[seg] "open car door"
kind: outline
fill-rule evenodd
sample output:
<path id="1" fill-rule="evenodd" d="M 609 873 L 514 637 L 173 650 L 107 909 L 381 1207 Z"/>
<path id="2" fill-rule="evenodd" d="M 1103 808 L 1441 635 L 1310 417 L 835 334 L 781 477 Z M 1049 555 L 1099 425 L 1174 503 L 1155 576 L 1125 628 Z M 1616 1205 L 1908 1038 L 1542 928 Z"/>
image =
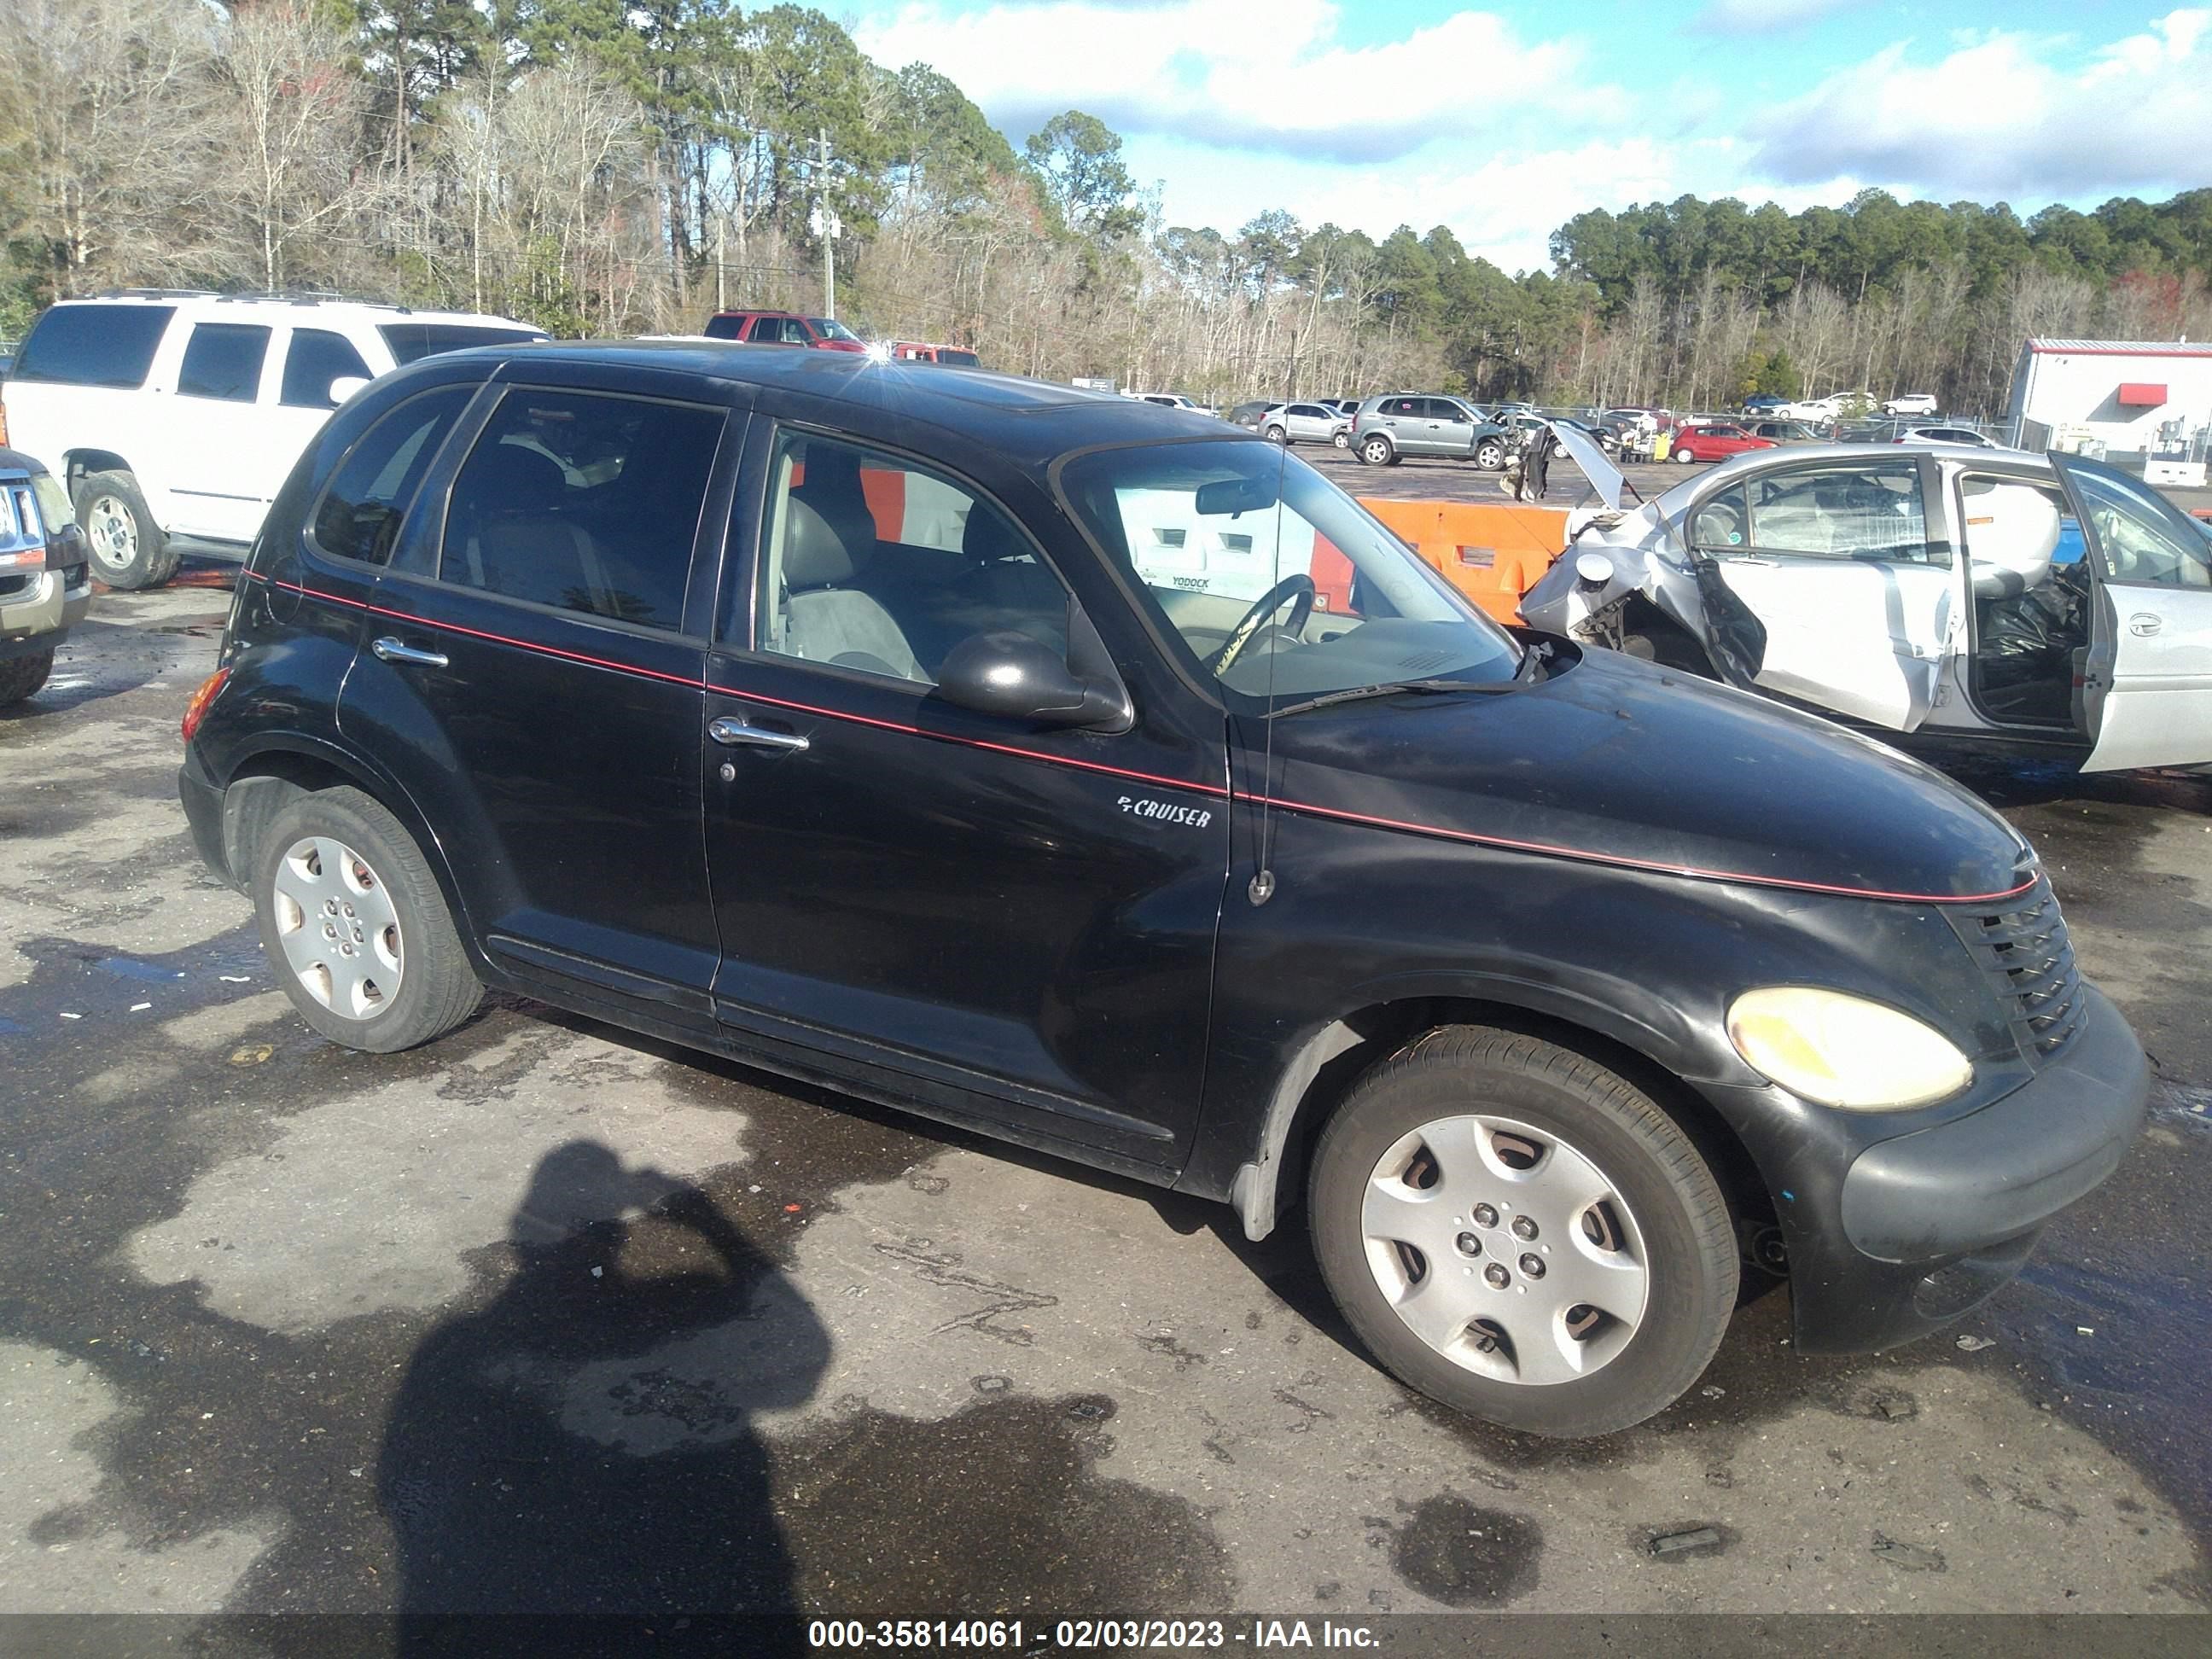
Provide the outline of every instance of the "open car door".
<path id="1" fill-rule="evenodd" d="M 1872 460 L 1816 460 L 1762 471 L 1696 503 L 1682 526 L 1706 615 L 1708 653 L 1725 674 L 1762 690 L 1890 730 L 1912 732 L 1926 720 L 1960 612 L 1961 580 L 1948 549 L 1929 542 L 1923 504 L 1929 483 L 1921 459 L 1907 455 Z"/>
<path id="2" fill-rule="evenodd" d="M 2049 458 L 2063 484 L 2088 546 L 2094 578 L 2090 642 L 2079 675 L 2077 720 L 2094 745 L 2085 771 L 2212 763 L 2212 530 L 2179 510 L 2153 488 L 2106 464 L 2055 452 Z"/>

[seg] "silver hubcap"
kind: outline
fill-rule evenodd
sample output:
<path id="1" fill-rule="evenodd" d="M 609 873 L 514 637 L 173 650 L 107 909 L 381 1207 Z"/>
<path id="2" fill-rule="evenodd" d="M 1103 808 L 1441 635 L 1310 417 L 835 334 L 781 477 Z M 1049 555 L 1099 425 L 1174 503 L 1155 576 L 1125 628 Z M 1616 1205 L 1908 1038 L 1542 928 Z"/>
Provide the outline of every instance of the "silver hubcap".
<path id="1" fill-rule="evenodd" d="M 1437 1120 L 1401 1137 L 1377 1160 L 1365 1188 L 1361 1220 L 1366 1257 L 1377 1285 L 1409 1329 L 1438 1353 L 1471 1371 L 1499 1380 L 1539 1387 L 1586 1377 L 1617 1357 L 1636 1333 L 1647 1305 L 1649 1274 L 1643 1238 L 1635 1218 L 1604 1173 L 1583 1153 L 1547 1132 L 1508 1118 L 1476 1115 Z"/>
<path id="2" fill-rule="evenodd" d="M 135 560 L 139 548 L 134 516 L 118 497 L 108 495 L 98 497 L 90 505 L 83 527 L 92 555 L 102 563 L 117 569 L 127 568 Z"/>
<path id="3" fill-rule="evenodd" d="M 383 883 L 361 855 L 334 839 L 318 836 L 299 840 L 286 852 L 273 881 L 276 930 L 288 963 L 307 993 L 332 1011 L 356 1021 L 372 1018 L 391 1006 L 404 975 L 403 945 L 397 911 Z"/>

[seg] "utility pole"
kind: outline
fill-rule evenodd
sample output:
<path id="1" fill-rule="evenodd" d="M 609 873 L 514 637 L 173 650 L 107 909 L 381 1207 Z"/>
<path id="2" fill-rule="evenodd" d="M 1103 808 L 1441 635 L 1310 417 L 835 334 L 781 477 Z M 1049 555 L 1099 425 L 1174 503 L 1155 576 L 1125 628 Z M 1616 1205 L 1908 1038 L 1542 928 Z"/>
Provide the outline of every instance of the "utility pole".
<path id="1" fill-rule="evenodd" d="M 831 179 L 830 170 L 834 157 L 825 128 L 818 128 L 813 156 L 816 169 L 815 199 L 810 216 L 810 228 L 821 242 L 824 264 L 824 315 L 833 321 L 836 318 L 836 274 L 834 245 L 842 229 L 840 218 L 829 199 Z"/>

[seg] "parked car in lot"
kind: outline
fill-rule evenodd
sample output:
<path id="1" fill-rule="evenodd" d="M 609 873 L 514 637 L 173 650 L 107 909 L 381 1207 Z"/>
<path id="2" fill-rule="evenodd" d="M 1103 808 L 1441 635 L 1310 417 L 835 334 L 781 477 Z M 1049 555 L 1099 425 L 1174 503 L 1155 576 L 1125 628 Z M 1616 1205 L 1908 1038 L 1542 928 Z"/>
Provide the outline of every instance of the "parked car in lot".
<path id="1" fill-rule="evenodd" d="M 1917 392 L 1900 395 L 1883 401 L 1881 407 L 1884 415 L 1934 416 L 1941 411 L 1938 399 L 1931 394 Z"/>
<path id="2" fill-rule="evenodd" d="M 1571 549 L 1523 598 L 1521 612 L 1533 626 L 1587 642 L 1608 645 L 1885 732 L 1939 735 L 1984 746 L 2063 754 L 2092 770 L 2212 764 L 2212 529 L 2132 477 L 2083 457 L 1868 444 L 1741 456 L 1631 512 L 1620 510 L 1619 472 L 1590 457 L 1607 509 L 1571 526 Z"/>
<path id="3" fill-rule="evenodd" d="M 1772 415 L 1786 407 L 1790 401 L 1787 398 L 1774 393 L 1753 393 L 1746 396 L 1742 401 L 1742 411 L 1746 417 Z"/>
<path id="4" fill-rule="evenodd" d="M 973 350 L 963 348 L 910 341 L 893 341 L 887 343 L 885 356 L 898 361 L 934 363 L 947 367 L 971 368 L 980 367 L 980 357 Z"/>
<path id="5" fill-rule="evenodd" d="M 545 340 L 544 332 L 512 319 L 339 301 L 240 298 L 186 291 L 132 290 L 56 303 L 35 322 L 0 398 L 8 438 L 64 481 L 87 535 L 94 574 L 113 588 L 146 588 L 167 580 L 184 551 L 241 558 L 292 464 L 338 404 L 379 375 L 427 356 L 478 345 Z"/>
<path id="6" fill-rule="evenodd" d="M 1668 453 L 1669 459 L 1680 463 L 1716 460 L 1752 451 L 1776 447 L 1779 440 L 1756 435 L 1742 426 L 1729 422 L 1708 422 L 1681 424 L 1674 430 Z"/>
<path id="7" fill-rule="evenodd" d="M 1504 468 L 1510 441 L 1508 429 L 1457 398 L 1399 393 L 1370 398 L 1361 404 L 1349 441 L 1363 462 L 1375 465 L 1396 465 L 1407 456 L 1463 458 L 1490 471 Z"/>
<path id="8" fill-rule="evenodd" d="M 2003 821 L 1954 784 L 1819 720 L 1565 640 L 1527 644 L 1492 624 L 1355 502 L 1294 455 L 1204 418 L 1011 378 L 671 342 L 469 354 L 416 364 L 348 404 L 300 460 L 242 580 L 215 673 L 191 701 L 179 790 L 201 856 L 252 896 L 267 956 L 302 1019 L 336 1043 L 386 1053 L 436 1038 L 495 987 L 1235 1206 L 1255 1239 L 1302 1202 L 1324 1276 L 1353 1332 L 1400 1378 L 1457 1408 L 1536 1433 L 1603 1433 L 1647 1417 L 1692 1386 L 1729 1325 L 1744 1250 L 1791 1275 L 1799 1349 L 1880 1347 L 1962 1314 L 2019 1267 L 2043 1221 L 2108 1175 L 2141 1123 L 2147 1071 L 2125 1023 L 2078 975 L 2035 855 Z M 1217 556 L 1267 577 L 1256 599 L 1185 582 Z"/>
<path id="9" fill-rule="evenodd" d="M 1121 394 L 1130 398 L 1161 406 L 1204 412 L 1204 406 L 1189 398 L 1182 394 L 1146 392 L 1130 392 Z"/>
<path id="10" fill-rule="evenodd" d="M 1774 419 L 1743 422 L 1742 428 L 1754 437 L 1767 440 L 1778 445 L 1808 443 L 1824 441 L 1821 434 L 1803 422 Z"/>
<path id="11" fill-rule="evenodd" d="M 1302 442 L 1325 443 L 1340 448 L 1348 447 L 1353 422 L 1331 407 L 1317 403 L 1294 403 L 1271 406 L 1260 419 L 1258 428 L 1268 440 L 1286 445 Z"/>
<path id="12" fill-rule="evenodd" d="M 757 344 L 782 345 L 863 354 L 868 349 L 866 343 L 847 325 L 833 319 L 778 311 L 738 310 L 718 312 L 707 321 L 701 331 L 703 337 Z"/>
<path id="13" fill-rule="evenodd" d="M 64 490 L 37 459 L 0 447 L 0 708 L 21 702 L 43 688 L 50 676 L 57 648 L 89 610 L 93 591 L 84 539 Z"/>
<path id="14" fill-rule="evenodd" d="M 1261 420 L 1270 410 L 1278 405 L 1267 400 L 1242 403 L 1232 406 L 1224 417 L 1230 423 L 1256 431 Z"/>
<path id="15" fill-rule="evenodd" d="M 1983 434 L 1971 428 L 1938 425 L 1905 426 L 1889 441 L 1897 443 L 1942 443 L 1963 445 L 1972 447 L 1995 449 L 2002 447 Z"/>

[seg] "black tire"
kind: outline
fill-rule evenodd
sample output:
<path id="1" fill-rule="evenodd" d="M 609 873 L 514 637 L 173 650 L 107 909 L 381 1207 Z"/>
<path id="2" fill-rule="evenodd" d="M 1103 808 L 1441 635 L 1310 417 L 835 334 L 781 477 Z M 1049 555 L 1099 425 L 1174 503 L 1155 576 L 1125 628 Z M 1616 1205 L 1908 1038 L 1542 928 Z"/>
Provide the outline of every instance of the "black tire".
<path id="1" fill-rule="evenodd" d="M 132 591 L 160 586 L 175 573 L 180 557 L 155 521 L 131 472 L 112 469 L 84 475 L 75 488 L 74 504 L 78 521 L 87 538 L 93 574 L 111 588 Z"/>
<path id="2" fill-rule="evenodd" d="M 1697 459 L 1694 451 L 1686 447 L 1677 446 L 1670 451 L 1670 459 L 1680 464 L 1692 464 Z"/>
<path id="3" fill-rule="evenodd" d="M 0 708 L 10 706 L 32 696 L 44 686 L 52 671 L 55 653 L 50 649 L 0 659 Z"/>
<path id="4" fill-rule="evenodd" d="M 1268 441 L 1287 447 L 1291 443 L 1285 428 L 1279 425 L 1270 425 L 1266 429 L 1264 434 Z"/>
<path id="5" fill-rule="evenodd" d="M 1497 471 L 1503 470 L 1506 460 L 1506 452 L 1504 445 L 1498 439 L 1484 440 L 1475 449 L 1474 459 L 1477 465 L 1486 471 Z"/>
<path id="6" fill-rule="evenodd" d="M 1349 449 L 1351 442 L 1350 435 L 1347 432 L 1339 431 L 1333 434 L 1332 442 L 1334 447 L 1339 449 Z"/>
<path id="7" fill-rule="evenodd" d="M 1709 1167 L 1680 1126 L 1638 1088 L 1583 1055 L 1534 1037 L 1477 1026 L 1434 1029 L 1362 1078 L 1327 1125 L 1314 1156 L 1309 1182 L 1309 1218 L 1315 1249 L 1329 1289 L 1352 1327 L 1382 1364 L 1405 1382 L 1453 1408 L 1514 1430 L 1561 1438 L 1601 1434 L 1630 1427 L 1665 1408 L 1695 1384 L 1723 1339 L 1738 1294 L 1738 1258 L 1729 1207 Z M 1559 1139 L 1595 1164 L 1628 1210 L 1641 1239 L 1647 1291 L 1642 1313 L 1613 1357 L 1573 1379 L 1536 1385 L 1480 1373 L 1429 1345 L 1399 1316 L 1369 1263 L 1362 1217 L 1365 1194 L 1379 1162 L 1416 1128 L 1475 1110 L 1507 1117 Z"/>
<path id="8" fill-rule="evenodd" d="M 1389 439 L 1378 434 L 1372 434 L 1359 442 L 1358 453 L 1363 464 L 1379 466 L 1396 464 L 1399 458 L 1395 446 Z"/>
<path id="9" fill-rule="evenodd" d="M 295 1008 L 310 1026 L 333 1042 L 367 1052 L 392 1053 L 427 1043 L 463 1023 L 478 1005 L 483 994 L 435 878 L 413 839 L 393 815 L 373 797 L 348 786 L 307 794 L 283 809 L 270 822 L 256 850 L 253 899 L 265 955 Z M 398 986 L 387 1004 L 367 1017 L 355 1018 L 319 1000 L 290 965 L 277 916 L 276 876 L 290 849 L 307 837 L 327 837 L 352 849 L 364 860 L 393 905 L 404 951 Z"/>

